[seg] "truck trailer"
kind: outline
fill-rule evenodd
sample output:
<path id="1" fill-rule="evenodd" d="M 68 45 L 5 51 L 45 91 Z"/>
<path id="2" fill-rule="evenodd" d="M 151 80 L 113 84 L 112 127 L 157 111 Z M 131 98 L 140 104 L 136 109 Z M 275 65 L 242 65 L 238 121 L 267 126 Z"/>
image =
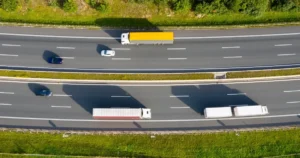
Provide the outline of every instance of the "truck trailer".
<path id="1" fill-rule="evenodd" d="M 215 107 L 211 108 L 205 108 L 204 111 L 205 118 L 218 118 L 231 117 L 233 116 L 231 107 Z"/>
<path id="2" fill-rule="evenodd" d="M 93 118 L 96 119 L 130 119 L 134 120 L 141 119 L 151 119 L 151 109 L 143 108 L 93 108 Z"/>
<path id="3" fill-rule="evenodd" d="M 264 115 L 268 114 L 268 111 L 267 106 L 255 105 L 253 106 L 240 106 L 234 107 L 234 115 L 237 116 L 249 116 Z"/>
<path id="4" fill-rule="evenodd" d="M 128 32 L 130 33 L 125 33 L 121 34 L 121 43 L 122 45 L 135 44 L 137 45 L 142 44 L 173 44 L 174 40 L 174 33 L 172 32 Z"/>

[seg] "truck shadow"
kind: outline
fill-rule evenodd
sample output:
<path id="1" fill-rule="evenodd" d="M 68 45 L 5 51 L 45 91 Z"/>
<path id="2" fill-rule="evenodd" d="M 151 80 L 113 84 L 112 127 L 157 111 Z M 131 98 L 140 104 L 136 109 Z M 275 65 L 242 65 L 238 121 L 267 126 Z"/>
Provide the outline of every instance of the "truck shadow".
<path id="1" fill-rule="evenodd" d="M 202 115 L 204 115 L 204 109 L 208 107 L 224 107 L 228 106 L 249 105 L 257 105 L 257 103 L 242 92 L 236 89 L 233 89 L 224 85 L 220 84 L 221 85 L 210 85 L 188 86 L 172 86 L 171 88 L 172 94 L 175 96 L 184 95 L 188 95 L 191 97 L 179 97 L 177 98 L 196 112 Z M 232 94 L 241 94 L 239 95 L 230 95 Z"/>
<path id="2" fill-rule="evenodd" d="M 120 44 L 120 38 L 122 33 L 132 32 L 145 31 L 149 32 L 154 31 L 160 31 L 160 29 L 149 21 L 148 19 L 144 18 L 100 18 L 95 20 L 96 25 L 97 25 L 104 28 L 104 32 L 106 32 L 109 36 L 115 38 Z M 112 24 L 116 27 L 112 28 L 108 28 L 109 24 L 110 26 Z M 136 24 L 140 25 L 137 28 Z M 105 28 L 106 26 L 107 28 L 107 29 Z"/>
<path id="3" fill-rule="evenodd" d="M 63 85 L 63 91 L 68 95 L 70 95 L 73 100 L 78 104 L 86 111 L 92 115 L 92 109 L 95 108 L 145 108 L 145 106 L 128 93 L 124 90 L 118 86 L 108 85 Z"/>

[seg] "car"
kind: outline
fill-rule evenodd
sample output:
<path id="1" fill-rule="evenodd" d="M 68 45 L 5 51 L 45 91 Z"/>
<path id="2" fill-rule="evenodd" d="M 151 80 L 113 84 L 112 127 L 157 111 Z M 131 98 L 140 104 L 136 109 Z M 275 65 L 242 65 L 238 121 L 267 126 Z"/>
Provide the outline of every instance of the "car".
<path id="1" fill-rule="evenodd" d="M 52 92 L 48 89 L 43 89 L 39 91 L 37 95 L 42 96 L 50 97 L 52 94 Z"/>
<path id="2" fill-rule="evenodd" d="M 101 52 L 101 56 L 106 56 L 107 57 L 111 56 L 115 56 L 115 51 L 113 50 L 102 50 Z"/>
<path id="3" fill-rule="evenodd" d="M 63 63 L 63 59 L 59 57 L 53 57 L 49 58 L 48 62 L 52 64 L 62 64 Z"/>

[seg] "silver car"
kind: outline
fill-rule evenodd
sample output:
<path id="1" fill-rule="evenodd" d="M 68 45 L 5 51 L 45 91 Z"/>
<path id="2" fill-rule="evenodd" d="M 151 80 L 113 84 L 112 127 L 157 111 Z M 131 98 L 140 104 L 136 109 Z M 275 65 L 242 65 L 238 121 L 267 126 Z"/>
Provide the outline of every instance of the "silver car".
<path id="1" fill-rule="evenodd" d="M 101 56 L 107 56 L 105 57 L 115 56 L 115 51 L 113 50 L 102 50 L 101 52 Z"/>

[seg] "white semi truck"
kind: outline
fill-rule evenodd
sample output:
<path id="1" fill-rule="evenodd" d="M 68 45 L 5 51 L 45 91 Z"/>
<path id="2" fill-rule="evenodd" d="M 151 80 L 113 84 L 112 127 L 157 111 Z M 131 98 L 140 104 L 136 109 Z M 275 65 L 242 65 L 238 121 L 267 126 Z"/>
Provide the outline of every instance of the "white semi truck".
<path id="1" fill-rule="evenodd" d="M 121 44 L 124 45 L 135 44 L 133 45 L 146 44 L 173 44 L 174 40 L 174 33 L 172 32 L 130 32 L 126 33 L 122 33 L 121 36 Z"/>
<path id="2" fill-rule="evenodd" d="M 220 118 L 236 116 L 238 117 L 247 116 L 268 115 L 268 110 L 267 106 L 257 105 L 251 105 L 249 106 L 238 106 L 231 108 L 233 107 L 223 107 L 205 108 L 204 110 L 205 118 Z"/>
<path id="3" fill-rule="evenodd" d="M 93 108 L 93 118 L 98 119 L 130 119 L 134 120 L 141 119 L 151 119 L 151 109 L 143 108 Z"/>
<path id="4" fill-rule="evenodd" d="M 240 106 L 234 107 L 234 115 L 239 117 L 242 116 L 249 116 L 264 115 L 268 114 L 268 111 L 267 106 L 257 105 L 255 106 Z"/>

